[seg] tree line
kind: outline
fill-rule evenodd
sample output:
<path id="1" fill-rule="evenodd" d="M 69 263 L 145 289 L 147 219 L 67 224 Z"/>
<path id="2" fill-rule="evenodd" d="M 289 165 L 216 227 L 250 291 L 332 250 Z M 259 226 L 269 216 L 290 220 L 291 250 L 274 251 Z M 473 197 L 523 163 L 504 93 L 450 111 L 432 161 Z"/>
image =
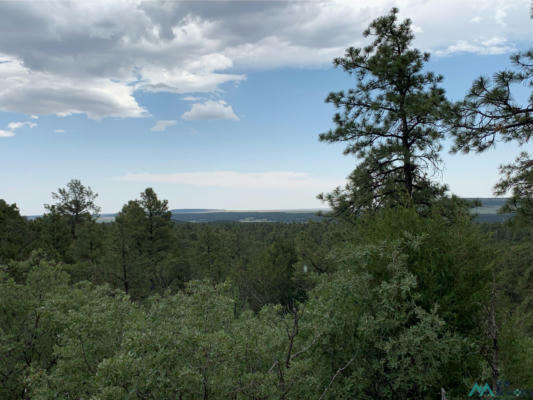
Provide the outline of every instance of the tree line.
<path id="1" fill-rule="evenodd" d="M 16 206 L 0 200 L 0 398 L 12 399 L 304 399 L 404 399 L 465 398 L 474 383 L 488 382 L 497 394 L 509 388 L 533 388 L 533 328 L 532 165 L 527 154 L 521 153 L 513 165 L 503 166 L 497 193 L 512 192 L 506 207 L 517 215 L 503 224 L 478 224 L 473 222 L 468 203 L 447 193 L 447 188 L 431 179 L 440 164 L 443 137 L 453 135 L 456 152 L 487 151 L 498 141 L 528 142 L 532 126 L 533 94 L 523 106 L 512 98 L 514 83 L 532 84 L 533 52 L 518 53 L 511 59 L 517 69 L 476 80 L 463 102 L 451 103 L 440 86 L 443 77 L 425 70 L 429 55 L 411 47 L 414 37 L 409 20 L 397 21 L 397 9 L 373 21 L 364 33 L 372 42 L 364 48 L 351 48 L 333 63 L 355 77 L 355 88 L 329 94 L 327 101 L 336 105 L 335 128 L 319 136 L 323 142 L 346 142 L 346 152 L 361 160 L 344 186 L 319 196 L 331 205 L 332 213 L 318 223 L 173 223 L 167 202 L 149 188 L 123 206 L 113 222 L 97 223 L 97 194 L 75 179 L 53 194 L 44 216 L 31 221 L 21 216 Z"/>

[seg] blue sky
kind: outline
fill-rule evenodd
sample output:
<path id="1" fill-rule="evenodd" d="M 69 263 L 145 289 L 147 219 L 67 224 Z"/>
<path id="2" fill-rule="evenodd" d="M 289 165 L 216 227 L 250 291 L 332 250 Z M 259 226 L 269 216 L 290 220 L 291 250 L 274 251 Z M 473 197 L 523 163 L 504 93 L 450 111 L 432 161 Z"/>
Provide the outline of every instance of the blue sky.
<path id="1" fill-rule="evenodd" d="M 411 1 L 358 2 L 328 1 L 290 2 L 89 2 L 0 2 L 0 169 L 0 198 L 16 203 L 24 215 L 43 213 L 43 204 L 51 201 L 50 193 L 76 177 L 99 194 L 98 203 L 104 212 L 115 212 L 149 185 L 174 208 L 280 209 L 325 207 L 315 196 L 340 184 L 357 163 L 356 159 L 342 155 L 343 146 L 318 142 L 318 134 L 332 127 L 333 106 L 323 103 L 328 92 L 351 87 L 351 77 L 331 67 L 331 58 L 342 55 L 344 47 L 364 44 L 361 33 L 370 20 L 386 13 L 394 5 L 400 6 L 401 16 L 412 18 L 417 37 L 415 45 L 434 54 L 427 68 L 445 76 L 444 85 L 451 99 L 461 99 L 474 78 L 509 67 L 509 54 L 529 48 L 533 21 L 528 18 L 529 1 Z M 443 151 L 443 172 L 435 177 L 449 185 L 452 192 L 462 196 L 490 197 L 500 164 L 513 160 L 519 150 L 514 144 L 499 144 L 496 149 L 481 155 L 451 155 Z"/>

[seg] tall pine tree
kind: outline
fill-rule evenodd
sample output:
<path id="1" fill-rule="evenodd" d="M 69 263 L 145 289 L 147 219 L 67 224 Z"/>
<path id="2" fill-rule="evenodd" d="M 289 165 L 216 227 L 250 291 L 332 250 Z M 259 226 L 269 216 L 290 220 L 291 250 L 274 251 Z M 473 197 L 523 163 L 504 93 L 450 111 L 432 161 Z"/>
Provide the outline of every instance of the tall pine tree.
<path id="1" fill-rule="evenodd" d="M 140 195 L 141 198 L 138 203 L 145 213 L 147 236 L 144 245 L 143 253 L 148 263 L 151 272 L 150 280 L 151 290 L 166 288 L 169 284 L 165 271 L 164 262 L 168 255 L 173 242 L 172 229 L 171 213 L 168 209 L 168 200 L 159 200 L 155 191 L 151 188 L 147 188 Z"/>
<path id="2" fill-rule="evenodd" d="M 392 205 L 413 205 L 421 209 L 429 207 L 434 199 L 442 196 L 446 188 L 430 181 L 431 175 L 437 170 L 440 162 L 439 153 L 447 119 L 450 109 L 444 90 L 438 86 L 443 77 L 423 70 L 431 55 L 411 47 L 414 37 L 409 19 L 399 23 L 397 17 L 398 9 L 393 8 L 389 14 L 374 20 L 364 32 L 364 36 L 373 38 L 371 44 L 363 48 L 348 47 L 344 57 L 334 59 L 334 64 L 356 78 L 355 88 L 344 91 L 330 93 L 326 100 L 339 110 L 334 117 L 336 128 L 320 135 L 320 140 L 327 142 L 347 142 L 344 154 L 353 154 L 362 161 L 348 178 L 348 184 L 343 188 L 339 187 L 329 194 L 322 194 L 318 197 L 328 202 L 338 215 L 357 215 L 365 211 Z"/>

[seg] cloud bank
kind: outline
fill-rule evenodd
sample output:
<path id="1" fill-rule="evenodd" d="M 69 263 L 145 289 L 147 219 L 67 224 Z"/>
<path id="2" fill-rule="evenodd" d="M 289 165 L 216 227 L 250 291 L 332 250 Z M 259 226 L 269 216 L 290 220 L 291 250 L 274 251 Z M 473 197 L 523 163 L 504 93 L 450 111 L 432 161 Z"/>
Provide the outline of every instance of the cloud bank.
<path id="1" fill-rule="evenodd" d="M 418 33 L 416 45 L 437 55 L 448 56 L 463 52 L 479 54 L 499 54 L 513 51 L 516 42 L 530 41 L 529 0 L 450 0 L 444 1 L 394 0 L 355 1 L 351 0 L 277 1 L 143 1 L 110 0 L 60 2 L 44 1 L 0 2 L 0 110 L 34 115 L 53 114 L 61 116 L 84 114 L 93 119 L 108 117 L 141 117 L 150 114 L 136 100 L 135 93 L 143 91 L 191 94 L 219 91 L 224 84 L 235 84 L 247 78 L 242 72 L 249 68 L 312 67 L 327 65 L 347 47 L 364 43 L 361 32 L 373 18 L 387 13 L 393 5 L 399 6 L 402 17 L 412 17 Z"/>

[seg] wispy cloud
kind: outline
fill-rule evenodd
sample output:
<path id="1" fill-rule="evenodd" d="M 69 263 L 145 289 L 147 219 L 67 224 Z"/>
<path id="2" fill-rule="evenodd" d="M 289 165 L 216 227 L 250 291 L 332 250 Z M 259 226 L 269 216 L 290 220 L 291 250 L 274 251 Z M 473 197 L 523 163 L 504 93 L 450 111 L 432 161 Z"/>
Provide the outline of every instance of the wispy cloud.
<path id="1" fill-rule="evenodd" d="M 185 120 L 207 120 L 222 119 L 238 121 L 239 119 L 237 115 L 233 111 L 232 107 L 222 100 L 217 101 L 209 100 L 203 103 L 194 103 L 189 111 L 185 112 L 181 117 Z"/>
<path id="2" fill-rule="evenodd" d="M 5 130 L 0 130 L 0 137 L 11 137 L 15 135 L 14 132 Z"/>
<path id="3" fill-rule="evenodd" d="M 54 132 L 57 133 L 65 133 L 65 130 L 63 129 L 55 129 Z"/>
<path id="4" fill-rule="evenodd" d="M 155 183 L 163 183 L 211 187 L 240 188 L 267 189 L 291 189 L 314 188 L 321 190 L 328 190 L 343 183 L 336 180 L 316 178 L 305 172 L 283 171 L 251 172 L 225 171 L 214 171 L 210 172 L 190 172 L 163 174 L 145 173 L 131 173 L 118 178 L 121 180 L 130 182 Z"/>
<path id="5" fill-rule="evenodd" d="M 0 130 L 0 137 L 11 137 L 15 135 L 14 131 L 18 129 L 22 128 L 26 126 L 30 128 L 33 128 L 37 126 L 37 123 L 29 121 L 25 121 L 27 122 L 9 122 L 7 126 L 8 130 Z"/>
<path id="6" fill-rule="evenodd" d="M 160 120 L 156 122 L 156 123 L 151 129 L 151 131 L 159 132 L 164 131 L 169 127 L 176 125 L 177 120 Z"/>
<path id="7" fill-rule="evenodd" d="M 15 130 L 23 127 L 26 126 L 30 128 L 33 128 L 37 126 L 37 124 L 36 123 L 27 121 L 28 122 L 12 122 L 8 124 L 8 128 L 11 130 Z"/>

